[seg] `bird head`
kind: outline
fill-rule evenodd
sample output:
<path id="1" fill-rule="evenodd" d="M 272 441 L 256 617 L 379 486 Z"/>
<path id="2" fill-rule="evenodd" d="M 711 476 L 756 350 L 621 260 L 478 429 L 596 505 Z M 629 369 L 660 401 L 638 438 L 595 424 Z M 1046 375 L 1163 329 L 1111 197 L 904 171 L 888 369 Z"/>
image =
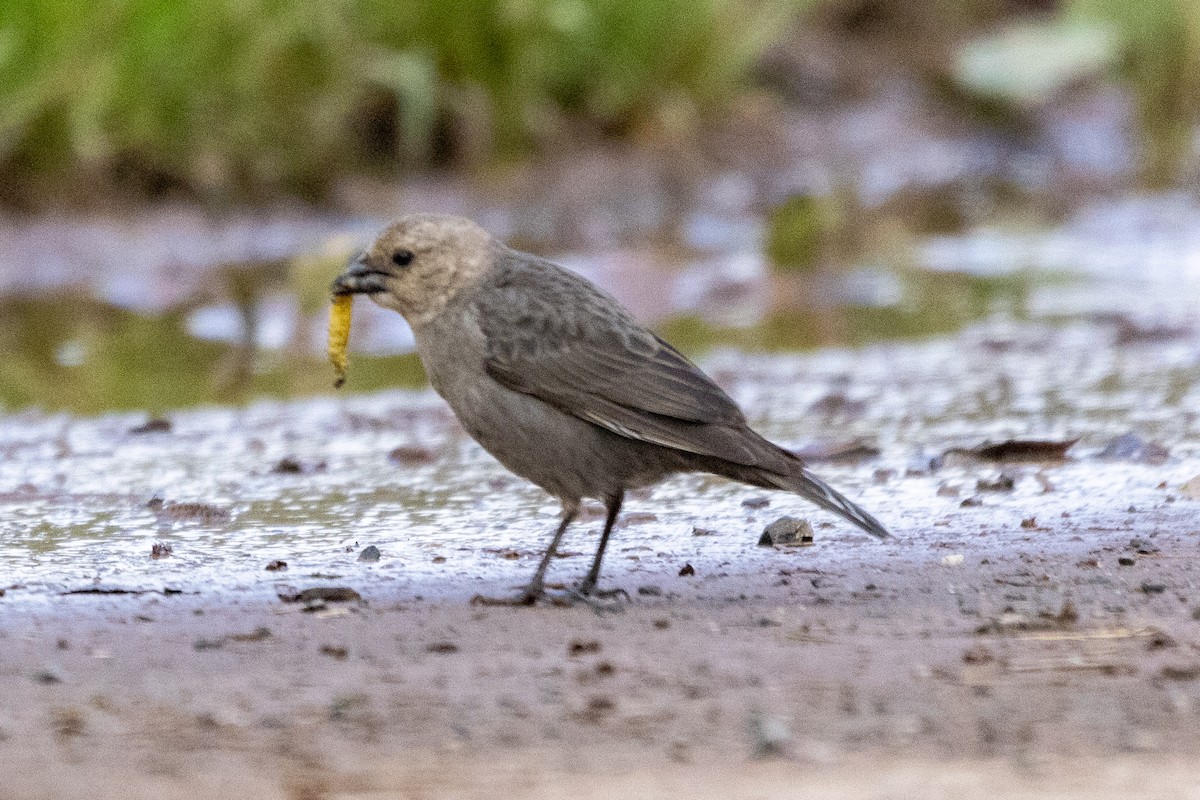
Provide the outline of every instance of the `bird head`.
<path id="1" fill-rule="evenodd" d="M 434 215 L 414 215 L 403 218 L 389 226 L 370 246 L 356 255 L 347 268 L 332 284 L 333 294 L 365 294 L 380 305 L 398 311 L 415 327 L 435 317 L 450 300 L 461 291 L 477 282 L 490 265 L 495 244 L 491 236 L 473 221 L 458 217 Z"/>

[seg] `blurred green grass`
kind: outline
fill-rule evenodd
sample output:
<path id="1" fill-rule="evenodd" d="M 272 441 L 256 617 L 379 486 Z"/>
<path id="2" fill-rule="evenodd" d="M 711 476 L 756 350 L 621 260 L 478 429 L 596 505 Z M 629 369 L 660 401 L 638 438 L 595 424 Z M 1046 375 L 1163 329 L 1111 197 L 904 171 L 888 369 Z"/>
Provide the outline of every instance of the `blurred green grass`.
<path id="1" fill-rule="evenodd" d="M 1068 0 L 1025 11 L 1001 0 L 947 0 L 921 5 L 894 0 L 419 0 L 329 0 L 321 4 L 294 0 L 7 0 L 0 19 L 0 199 L 21 206 L 31 197 L 55 201 L 133 189 L 151 196 L 177 191 L 216 201 L 268 199 L 282 193 L 319 201 L 339 175 L 444 165 L 473 166 L 570 139 L 572 133 L 622 135 L 690 129 L 738 96 L 765 50 L 787 35 L 807 9 L 843 14 L 842 37 L 860 20 L 875 17 L 912 61 L 924 52 L 945 54 L 938 42 L 968 39 L 1015 15 L 1035 21 L 1070 20 L 1107 25 L 1121 41 L 1122 71 L 1133 92 L 1142 144 L 1144 184 L 1157 189 L 1179 181 L 1200 113 L 1200 3 L 1195 0 Z"/>
<path id="2" fill-rule="evenodd" d="M 756 60 L 811 0 L 487 0 L 386 2 L 382 0 L 210 0 L 94 0 L 15 0 L 6 5 L 0 41 L 0 175 L 10 188 L 39 180 L 121 174 L 163 191 L 179 186 L 208 197 L 239 199 L 282 191 L 310 199 L 319 198 L 339 172 L 491 157 L 521 150 L 546 139 L 574 116 L 605 131 L 624 132 L 642 126 L 683 125 L 733 98 Z"/>
<path id="3" fill-rule="evenodd" d="M 1103 22 L 1111 26 L 1121 38 L 1124 54 L 1122 71 L 1133 92 L 1142 150 L 1140 168 L 1142 184 L 1147 188 L 1161 190 L 1178 184 L 1190 161 L 1194 159 L 1196 126 L 1200 119 L 1200 3 L 1195 0 L 1066 0 L 1064 11 L 1069 18 Z"/>

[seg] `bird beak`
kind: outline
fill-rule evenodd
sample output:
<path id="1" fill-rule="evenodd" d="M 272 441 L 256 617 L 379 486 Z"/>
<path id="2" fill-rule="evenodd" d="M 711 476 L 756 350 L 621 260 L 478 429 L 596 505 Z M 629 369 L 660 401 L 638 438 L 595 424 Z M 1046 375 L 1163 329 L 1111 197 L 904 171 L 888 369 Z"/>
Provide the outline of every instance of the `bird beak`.
<path id="1" fill-rule="evenodd" d="M 359 251 L 352 256 L 345 271 L 334 280 L 330 290 L 336 295 L 359 294 L 371 294 L 385 291 L 384 279 L 390 277 L 388 273 L 372 268 L 367 259 L 366 251 Z"/>

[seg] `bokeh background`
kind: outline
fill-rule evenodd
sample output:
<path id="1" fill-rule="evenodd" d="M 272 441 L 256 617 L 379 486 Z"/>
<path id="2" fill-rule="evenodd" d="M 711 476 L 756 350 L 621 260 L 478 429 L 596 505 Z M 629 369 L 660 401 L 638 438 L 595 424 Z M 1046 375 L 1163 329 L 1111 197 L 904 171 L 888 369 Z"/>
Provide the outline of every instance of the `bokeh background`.
<path id="1" fill-rule="evenodd" d="M 396 215 L 418 210 L 468 214 L 515 245 L 550 256 L 600 282 L 684 350 L 809 348 L 947 333 L 981 320 L 1110 318 L 1133 338 L 1190 319 L 1200 298 L 1197 114 L 1200 110 L 1200 3 L 1193 0 L 690 0 L 259 1 L 249 0 L 9 0 L 0 21 L 0 410 L 166 409 L 332 391 L 323 351 L 326 288 L 351 251 Z M 359 302 L 349 391 L 423 381 L 402 320 Z"/>

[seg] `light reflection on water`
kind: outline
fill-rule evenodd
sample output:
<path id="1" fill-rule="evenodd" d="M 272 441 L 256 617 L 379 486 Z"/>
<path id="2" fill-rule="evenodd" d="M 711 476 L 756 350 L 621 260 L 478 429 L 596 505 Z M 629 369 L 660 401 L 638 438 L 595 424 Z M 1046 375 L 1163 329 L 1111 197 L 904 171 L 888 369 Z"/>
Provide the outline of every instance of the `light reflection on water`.
<path id="1" fill-rule="evenodd" d="M 761 224 L 739 216 L 741 238 L 723 228 L 712 250 L 673 246 L 558 254 L 557 259 L 599 282 L 688 352 L 699 355 L 724 344 L 746 349 L 792 349 L 949 334 L 984 318 L 1069 319 L 1118 312 L 1137 320 L 1178 323 L 1194 318 L 1200 304 L 1200 205 L 1183 194 L 1105 202 L 1083 209 L 1062 226 L 1046 231 L 987 229 L 920 240 L 910 263 L 880 255 L 842 274 L 775 276 L 760 253 Z M 168 217 L 150 220 L 167 226 L 155 239 L 144 221 L 128 232 L 66 222 L 44 221 L 28 226 L 44 235 L 57 223 L 59 239 L 85 236 L 115 239 L 89 256 L 93 262 L 124 247 L 142 248 L 121 271 L 126 282 L 141 282 L 146 302 L 109 305 L 94 288 L 64 294 L 75 283 L 55 269 L 42 277 L 60 288 L 52 297 L 0 296 L 0 409 L 36 406 L 90 413 L 126 408 L 157 412 L 204 403 L 235 403 L 262 396 L 296 397 L 330 392 L 329 373 L 323 362 L 327 284 L 349 251 L 379 226 L 373 222 L 321 219 L 306 228 L 300 219 L 246 221 L 229 229 L 193 230 L 193 223 Z M 422 385 L 424 375 L 412 355 L 412 335 L 399 317 L 365 300 L 356 304 L 351 391 Z M 314 253 L 281 268 L 280 261 L 223 263 L 237 253 L 277 259 L 285 252 Z M 193 244 L 184 270 L 171 254 L 180 242 Z M 17 245 L 0 236 L 0 253 Z M 254 242 L 260 227 L 266 243 Z"/>

